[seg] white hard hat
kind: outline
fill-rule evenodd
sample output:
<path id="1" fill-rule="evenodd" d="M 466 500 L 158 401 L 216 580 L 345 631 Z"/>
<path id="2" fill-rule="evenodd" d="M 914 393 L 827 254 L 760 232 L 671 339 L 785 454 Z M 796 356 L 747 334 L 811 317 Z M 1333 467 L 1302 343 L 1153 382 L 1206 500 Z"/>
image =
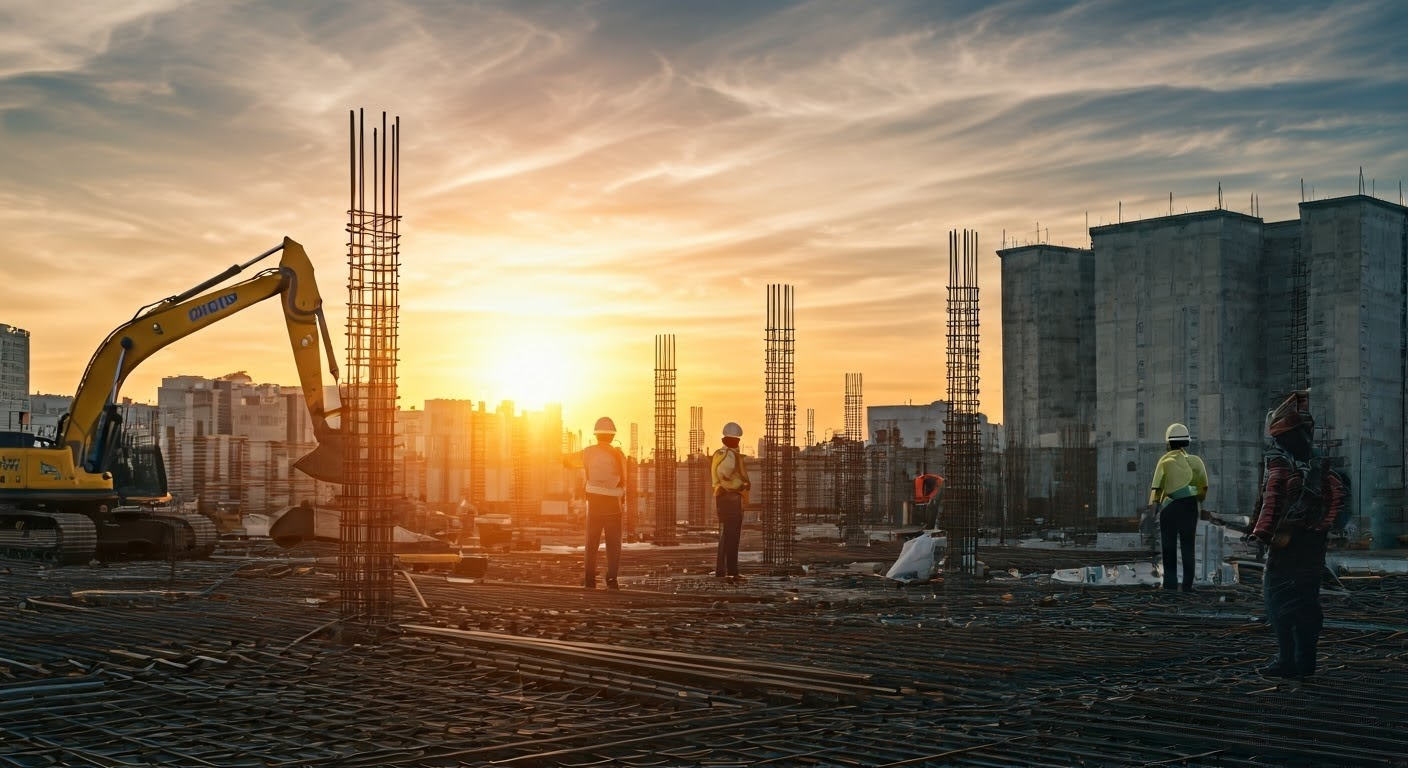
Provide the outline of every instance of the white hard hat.
<path id="1" fill-rule="evenodd" d="M 1190 441 L 1190 434 L 1188 428 L 1184 425 L 1180 423 L 1171 423 L 1165 432 L 1165 441 L 1172 441 L 1177 440 L 1186 441 Z"/>
<path id="2" fill-rule="evenodd" d="M 735 422 L 729 422 L 724 425 L 723 430 L 723 437 L 734 437 L 741 438 L 743 434 L 743 430 L 739 424 Z"/>
<path id="3" fill-rule="evenodd" d="M 594 429 L 594 434 L 598 434 L 615 435 L 617 431 L 613 420 L 608 417 L 601 417 L 596 421 Z"/>

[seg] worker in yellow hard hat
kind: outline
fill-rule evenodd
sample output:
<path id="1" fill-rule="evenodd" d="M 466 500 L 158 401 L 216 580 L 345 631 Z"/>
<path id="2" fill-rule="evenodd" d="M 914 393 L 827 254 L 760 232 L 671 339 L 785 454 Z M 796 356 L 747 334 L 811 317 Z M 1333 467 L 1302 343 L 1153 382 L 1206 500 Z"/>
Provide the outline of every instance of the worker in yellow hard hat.
<path id="1" fill-rule="evenodd" d="M 1155 470 L 1148 504 L 1159 510 L 1163 572 L 1163 588 L 1167 590 L 1178 589 L 1178 553 L 1182 552 L 1183 569 L 1181 587 L 1184 592 L 1192 592 L 1194 576 L 1196 526 L 1200 516 L 1199 505 L 1206 498 L 1208 487 L 1206 468 L 1202 459 L 1186 451 L 1191 439 L 1188 428 L 1180 423 L 1173 423 L 1167 428 L 1165 436 L 1167 451 L 1160 459 Z"/>
<path id="2" fill-rule="evenodd" d="M 744 580 L 739 573 L 738 558 L 745 503 L 751 486 L 745 461 L 739 450 L 740 440 L 743 433 L 741 426 L 734 421 L 723 426 L 722 447 L 715 452 L 711 461 L 711 476 L 720 532 L 714 576 L 736 584 Z"/>
<path id="3" fill-rule="evenodd" d="M 621 450 L 612 444 L 616 433 L 614 422 L 608 417 L 602 417 L 595 423 L 594 432 L 597 442 L 581 451 L 587 503 L 584 589 L 596 589 L 596 562 L 600 540 L 605 537 L 607 566 L 605 583 L 608 589 L 618 590 L 618 572 L 621 548 L 622 524 L 627 473 L 625 457 Z"/>

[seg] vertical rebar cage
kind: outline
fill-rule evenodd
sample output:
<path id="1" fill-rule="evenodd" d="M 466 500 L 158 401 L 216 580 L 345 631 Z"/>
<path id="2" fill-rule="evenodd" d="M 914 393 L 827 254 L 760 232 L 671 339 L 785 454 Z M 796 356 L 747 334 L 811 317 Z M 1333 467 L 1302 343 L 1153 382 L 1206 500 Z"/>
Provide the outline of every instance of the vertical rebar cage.
<path id="1" fill-rule="evenodd" d="M 384 112 L 380 131 L 373 125 L 368 145 L 363 115 L 360 109 L 349 114 L 351 179 L 348 231 L 349 292 L 347 322 L 347 349 L 342 422 L 346 442 L 341 510 L 339 558 L 340 606 L 343 619 L 378 627 L 390 623 L 393 605 L 393 513 L 395 413 L 397 395 L 399 236 L 399 117 L 389 126 Z"/>
<path id="2" fill-rule="evenodd" d="M 688 494 L 687 507 L 688 523 L 691 528 L 702 528 L 705 524 L 706 495 L 705 490 L 709 483 L 709 461 L 703 454 L 704 441 L 703 418 L 703 408 L 699 406 L 690 406 L 689 451 L 687 461 Z"/>
<path id="3" fill-rule="evenodd" d="M 792 565 L 794 556 L 795 474 L 795 411 L 794 356 L 795 330 L 793 324 L 794 291 L 792 285 L 770 284 L 767 288 L 767 312 L 765 364 L 765 430 L 763 442 L 763 562 L 770 565 Z"/>
<path id="4" fill-rule="evenodd" d="M 844 413 L 845 433 L 840 445 L 840 463 L 839 483 L 844 529 L 841 533 L 847 546 L 866 546 L 869 542 L 863 527 L 865 488 L 865 458 L 864 449 L 866 438 L 863 421 L 863 375 L 859 373 L 846 373 L 845 378 Z"/>
<path id="5" fill-rule="evenodd" d="M 657 545 L 672 546 L 678 543 L 676 532 L 676 389 L 675 338 L 673 334 L 655 336 L 655 541 Z"/>
<path id="6" fill-rule="evenodd" d="M 978 235 L 975 231 L 950 232 L 949 282 L 947 290 L 947 388 L 950 407 L 944 430 L 945 454 L 945 482 L 944 515 L 948 538 L 945 573 L 966 576 L 975 575 L 978 525 L 983 504 L 982 459 L 978 417 L 978 396 L 979 374 Z"/>

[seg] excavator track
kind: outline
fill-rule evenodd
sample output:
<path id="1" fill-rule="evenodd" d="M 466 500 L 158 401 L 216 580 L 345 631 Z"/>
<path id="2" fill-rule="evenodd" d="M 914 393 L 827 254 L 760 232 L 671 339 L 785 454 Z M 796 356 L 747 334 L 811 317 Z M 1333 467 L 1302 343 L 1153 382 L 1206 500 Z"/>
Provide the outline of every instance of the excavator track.
<path id="1" fill-rule="evenodd" d="M 35 560 L 56 565 L 86 564 L 93 559 L 97 548 L 97 531 L 93 521 L 85 515 L 69 513 L 49 513 L 11 509 L 0 509 L 0 557 L 12 559 Z"/>
<path id="2" fill-rule="evenodd" d="M 178 542 L 175 557 L 185 559 L 206 559 L 215 551 L 218 538 L 218 531 L 211 519 L 199 514 L 174 514 L 152 513 L 153 518 L 171 523 L 181 529 L 184 534 L 183 541 Z"/>

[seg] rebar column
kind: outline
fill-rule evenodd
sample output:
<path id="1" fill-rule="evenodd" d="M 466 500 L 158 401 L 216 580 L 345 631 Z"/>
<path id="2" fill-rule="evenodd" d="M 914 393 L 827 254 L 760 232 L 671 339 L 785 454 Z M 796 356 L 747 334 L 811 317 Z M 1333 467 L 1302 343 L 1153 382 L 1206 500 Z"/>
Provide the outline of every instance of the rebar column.
<path id="1" fill-rule="evenodd" d="M 845 434 L 840 444 L 840 465 L 841 510 L 843 517 L 842 537 L 847 547 L 860 547 L 868 545 L 868 537 L 863 527 L 865 488 L 865 461 L 864 450 L 866 439 L 863 417 L 863 375 L 859 373 L 846 373 L 845 378 L 844 411 Z"/>
<path id="2" fill-rule="evenodd" d="M 702 406 L 690 406 L 689 452 L 687 461 L 688 491 L 687 514 L 690 527 L 699 529 L 705 525 L 705 490 L 708 485 L 709 462 L 703 451 L 704 444 L 703 411 Z"/>
<path id="3" fill-rule="evenodd" d="M 793 286 L 771 283 L 767 289 L 767 309 L 765 375 L 765 431 L 763 441 L 763 560 L 765 564 L 783 566 L 793 564 L 795 497 L 795 423 Z"/>
<path id="4" fill-rule="evenodd" d="M 361 623 L 369 627 L 384 627 L 392 620 L 394 561 L 392 553 L 395 431 L 397 384 L 399 289 L 399 116 L 389 127 L 384 111 L 380 131 L 372 127 L 368 165 L 366 134 L 362 111 L 349 113 L 350 133 L 349 276 L 346 373 L 342 402 L 346 448 L 341 506 L 339 558 L 340 611 L 345 624 Z"/>
<path id="5" fill-rule="evenodd" d="M 826 458 L 815 442 L 815 409 L 807 408 L 807 429 L 799 467 L 803 478 L 798 512 L 801 519 L 812 523 L 823 522 L 828 505 L 824 503 L 822 492 L 822 476 L 826 468 Z M 835 522 L 837 518 L 833 516 L 829 522 Z"/>
<path id="6" fill-rule="evenodd" d="M 676 524 L 677 507 L 676 492 L 676 389 L 675 338 L 673 334 L 655 336 L 655 339 L 655 544 L 662 546 L 677 545 Z"/>
<path id="7" fill-rule="evenodd" d="M 945 569 L 947 574 L 970 577 L 976 574 L 977 529 L 983 504 L 982 461 L 978 423 L 979 345 L 978 265 L 978 236 L 975 231 L 950 232 L 950 274 L 947 292 L 947 349 L 946 364 L 949 411 L 944 430 L 945 454 L 945 485 L 944 515 L 948 541 Z"/>

